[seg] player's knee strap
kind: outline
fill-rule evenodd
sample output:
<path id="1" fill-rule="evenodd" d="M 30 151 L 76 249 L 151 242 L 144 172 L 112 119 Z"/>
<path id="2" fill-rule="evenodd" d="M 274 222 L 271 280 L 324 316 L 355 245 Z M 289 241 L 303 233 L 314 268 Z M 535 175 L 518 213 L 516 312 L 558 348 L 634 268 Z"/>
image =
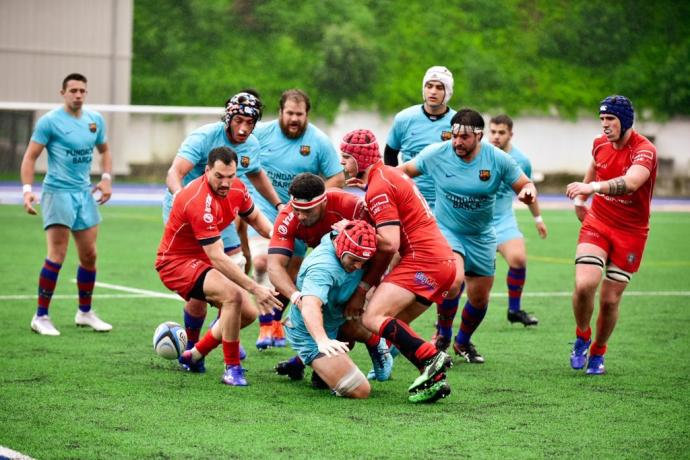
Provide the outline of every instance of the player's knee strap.
<path id="1" fill-rule="evenodd" d="M 631 280 L 632 273 L 624 271 L 615 265 L 611 264 L 606 268 L 606 278 L 612 281 L 627 283 Z"/>
<path id="2" fill-rule="evenodd" d="M 593 255 L 583 255 L 575 258 L 575 264 L 592 265 L 599 267 L 604 272 L 605 261 L 601 257 Z"/>
<path id="3" fill-rule="evenodd" d="M 347 397 L 357 389 L 361 385 L 367 382 L 367 380 L 363 373 L 356 367 L 353 367 L 347 374 L 340 379 L 333 389 L 337 396 L 342 396 Z"/>
<path id="4" fill-rule="evenodd" d="M 229 256 L 232 261 L 243 271 L 244 271 L 246 264 L 246 259 L 244 255 L 240 252 Z"/>

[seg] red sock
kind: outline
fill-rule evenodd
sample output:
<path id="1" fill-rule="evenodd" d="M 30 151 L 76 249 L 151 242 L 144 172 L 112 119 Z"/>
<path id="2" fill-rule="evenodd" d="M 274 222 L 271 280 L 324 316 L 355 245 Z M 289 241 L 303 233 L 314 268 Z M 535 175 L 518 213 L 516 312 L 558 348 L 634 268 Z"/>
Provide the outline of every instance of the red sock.
<path id="1" fill-rule="evenodd" d="M 592 338 L 591 337 L 592 332 L 591 327 L 588 327 L 586 331 L 581 331 L 577 326 L 576 328 L 576 335 L 577 337 L 583 339 L 584 341 L 588 341 Z"/>
<path id="2" fill-rule="evenodd" d="M 226 366 L 235 365 L 240 365 L 240 358 L 239 347 L 240 343 L 239 340 L 233 341 L 228 341 L 222 340 L 224 359 Z"/>
<path id="3" fill-rule="evenodd" d="M 439 351 L 436 348 L 433 344 L 429 342 L 425 342 L 415 351 L 415 355 L 419 361 L 423 362 L 432 357 Z"/>
<path id="4" fill-rule="evenodd" d="M 597 343 L 599 342 L 594 341 L 591 346 L 590 349 L 590 355 L 595 355 L 602 356 L 606 353 L 607 349 L 607 344 L 601 345 Z"/>
<path id="5" fill-rule="evenodd" d="M 209 329 L 202 339 L 194 346 L 203 356 L 207 355 L 221 343 L 221 341 L 213 337 L 211 330 Z"/>

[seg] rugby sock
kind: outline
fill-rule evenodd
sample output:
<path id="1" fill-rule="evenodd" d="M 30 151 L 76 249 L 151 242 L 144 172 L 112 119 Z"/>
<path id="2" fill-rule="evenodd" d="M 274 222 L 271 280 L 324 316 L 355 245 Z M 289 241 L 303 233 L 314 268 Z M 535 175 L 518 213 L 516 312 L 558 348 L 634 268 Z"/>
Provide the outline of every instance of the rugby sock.
<path id="1" fill-rule="evenodd" d="M 375 334 L 372 333 L 370 338 L 365 342 L 365 344 L 368 348 L 373 347 L 377 347 L 379 343 L 381 338 L 379 335 Z"/>
<path id="2" fill-rule="evenodd" d="M 472 305 L 468 300 L 465 305 L 462 314 L 462 319 L 456 340 L 460 344 L 469 344 L 472 335 L 481 323 L 485 315 L 488 308 L 478 308 Z"/>
<path id="3" fill-rule="evenodd" d="M 268 313 L 270 314 L 259 315 L 259 325 L 262 326 L 271 326 L 273 321 L 273 313 Z"/>
<path id="4" fill-rule="evenodd" d="M 187 349 L 191 349 L 199 340 L 201 330 L 203 326 L 205 319 L 205 315 L 199 317 L 193 316 L 185 310 L 183 310 L 184 324 L 186 333 L 188 338 Z"/>
<path id="5" fill-rule="evenodd" d="M 281 321 L 284 309 L 284 308 L 288 306 L 289 302 L 289 298 L 288 298 L 281 294 L 280 293 L 277 297 L 277 298 L 282 304 L 283 305 L 283 309 L 274 308 L 273 311 L 273 320 L 276 321 Z"/>
<path id="6" fill-rule="evenodd" d="M 49 307 L 57 281 L 60 269 L 62 265 L 53 262 L 46 258 L 43 266 L 40 272 L 38 286 L 37 316 L 43 316 L 48 314 Z"/>
<path id="7" fill-rule="evenodd" d="M 591 339 L 592 331 L 591 327 L 588 327 L 587 330 L 583 331 L 576 327 L 576 337 L 580 338 L 585 341 L 585 342 L 590 340 Z"/>
<path id="8" fill-rule="evenodd" d="M 80 265 L 77 270 L 77 284 L 79 296 L 79 310 L 85 313 L 91 310 L 92 295 L 95 284 L 96 275 L 96 271 L 90 271 Z"/>
<path id="9" fill-rule="evenodd" d="M 598 342 L 594 341 L 591 346 L 590 349 L 590 355 L 596 355 L 601 356 L 605 355 L 605 354 L 607 350 L 607 344 L 601 345 Z"/>
<path id="10" fill-rule="evenodd" d="M 432 344 L 426 342 L 422 339 L 404 322 L 388 316 L 379 329 L 379 335 L 390 340 L 410 362 L 418 368 L 423 367 L 423 361 L 436 354 L 437 350 Z"/>
<path id="11" fill-rule="evenodd" d="M 453 321 L 457 313 L 460 298 L 459 294 L 456 298 L 447 298 L 441 303 L 437 305 L 437 330 L 440 335 L 448 338 L 452 337 L 452 329 Z"/>
<path id="12" fill-rule="evenodd" d="M 508 296 L 509 310 L 515 312 L 521 310 L 521 298 L 526 276 L 526 268 L 519 268 L 509 267 L 506 279 L 508 291 Z"/>
<path id="13" fill-rule="evenodd" d="M 300 356 L 294 356 L 288 360 L 289 363 L 295 365 L 301 366 L 304 367 L 304 363 L 303 362 L 299 357 Z"/>
<path id="14" fill-rule="evenodd" d="M 202 356 L 206 356 L 214 349 L 221 344 L 221 340 L 214 337 L 211 330 L 208 330 L 206 333 L 196 345 L 195 348 Z"/>
<path id="15" fill-rule="evenodd" d="M 227 341 L 223 340 L 222 343 L 224 357 L 224 361 L 227 367 L 228 366 L 240 365 L 239 341 Z"/>

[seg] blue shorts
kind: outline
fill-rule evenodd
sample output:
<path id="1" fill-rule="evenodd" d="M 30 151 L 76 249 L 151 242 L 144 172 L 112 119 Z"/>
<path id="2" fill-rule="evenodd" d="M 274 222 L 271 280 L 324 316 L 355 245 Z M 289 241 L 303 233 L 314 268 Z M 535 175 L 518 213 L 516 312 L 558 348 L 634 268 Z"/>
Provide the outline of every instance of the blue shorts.
<path id="1" fill-rule="evenodd" d="M 98 225 L 102 220 L 96 201 L 93 196 L 90 189 L 76 192 L 58 191 L 43 191 L 41 201 L 41 210 L 44 230 L 53 225 L 60 225 L 68 227 L 73 231 L 78 231 L 87 229 Z"/>
<path id="2" fill-rule="evenodd" d="M 234 222 L 220 232 L 223 242 L 225 251 L 238 248 L 241 244 Z M 172 200 L 167 197 L 163 200 L 162 215 L 164 224 L 167 224 L 172 207 Z"/>
<path id="3" fill-rule="evenodd" d="M 499 215 L 495 215 L 492 223 L 495 229 L 497 242 L 498 246 L 508 241 L 518 239 L 523 239 L 523 235 L 519 230 L 515 216 L 512 212 Z"/>
<path id="4" fill-rule="evenodd" d="M 465 235 L 450 231 L 439 223 L 439 228 L 454 252 L 461 254 L 464 258 L 464 263 L 465 275 L 470 276 L 494 276 L 495 270 L 496 252 L 497 246 L 495 233 L 493 232 L 476 235 Z"/>
<path id="5" fill-rule="evenodd" d="M 284 324 L 287 339 L 291 347 L 298 355 L 305 365 L 309 365 L 318 357 L 319 353 L 318 346 L 304 324 L 301 319 L 293 315 L 293 311 L 298 309 L 292 305 L 289 315 Z M 333 325 L 323 324 L 327 335 L 331 339 L 337 338 L 340 325 Z"/>

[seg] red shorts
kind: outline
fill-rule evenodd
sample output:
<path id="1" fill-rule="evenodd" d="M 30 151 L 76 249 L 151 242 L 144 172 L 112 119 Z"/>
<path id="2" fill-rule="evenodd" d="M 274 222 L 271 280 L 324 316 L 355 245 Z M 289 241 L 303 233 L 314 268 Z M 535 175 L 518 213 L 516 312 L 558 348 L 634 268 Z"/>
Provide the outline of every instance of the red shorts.
<path id="1" fill-rule="evenodd" d="M 587 243 L 595 245 L 603 249 L 608 255 L 608 260 L 619 268 L 630 273 L 635 273 L 639 269 L 647 238 L 647 233 L 637 234 L 613 228 L 603 223 L 589 214 L 581 228 L 579 236 L 578 243 Z"/>
<path id="2" fill-rule="evenodd" d="M 399 286 L 433 302 L 439 303 L 444 300 L 455 279 L 456 271 L 456 267 L 454 258 L 445 260 L 427 261 L 422 262 L 418 261 L 413 261 L 411 257 L 403 257 L 395 268 L 383 278 L 383 282 L 388 282 Z"/>
<path id="3" fill-rule="evenodd" d="M 206 271 L 213 268 L 208 262 L 198 259 L 186 258 L 167 261 L 164 265 L 155 267 L 159 273 L 160 279 L 167 288 L 178 293 L 182 297 L 186 300 L 190 300 L 190 294 L 200 276 Z"/>

